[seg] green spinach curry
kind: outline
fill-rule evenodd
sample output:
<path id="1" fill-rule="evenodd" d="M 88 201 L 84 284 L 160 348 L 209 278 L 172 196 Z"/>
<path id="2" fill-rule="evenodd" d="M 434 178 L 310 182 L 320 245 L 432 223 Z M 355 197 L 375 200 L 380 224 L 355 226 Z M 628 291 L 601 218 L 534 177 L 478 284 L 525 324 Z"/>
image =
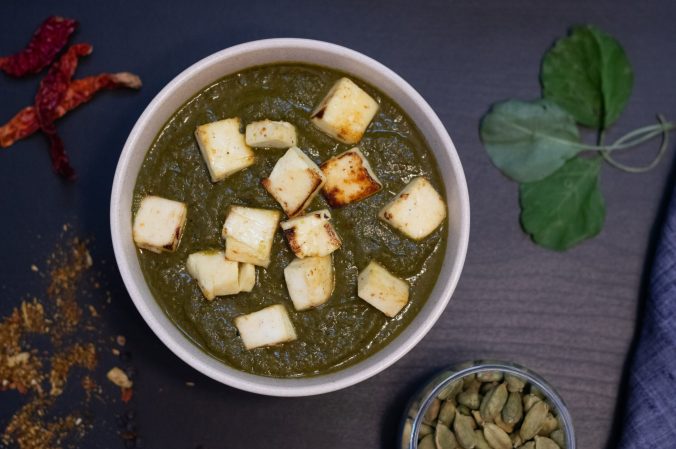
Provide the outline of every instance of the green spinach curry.
<path id="1" fill-rule="evenodd" d="M 188 254 L 205 249 L 225 247 L 221 232 L 228 206 L 232 204 L 280 210 L 279 204 L 261 187 L 261 180 L 269 175 L 275 163 L 287 150 L 255 149 L 256 164 L 213 184 L 193 134 L 198 125 L 232 117 L 241 117 L 243 126 L 253 121 L 266 119 L 287 121 L 296 126 L 299 147 L 318 164 L 354 146 L 339 143 L 313 126 L 309 115 L 336 80 L 346 75 L 328 68 L 299 64 L 282 64 L 256 67 L 224 77 L 201 91 L 177 110 L 159 133 L 147 154 L 137 179 L 134 194 L 134 213 L 144 195 L 156 195 L 186 203 L 188 207 L 188 220 L 179 246 L 175 252 L 158 254 L 138 249 L 139 261 L 150 290 L 169 318 L 201 349 L 222 362 L 246 372 L 272 377 L 302 377 L 331 372 L 353 364 L 373 354 L 393 339 L 415 316 L 424 304 L 436 281 L 445 251 L 446 222 L 424 240 L 415 243 L 378 220 L 378 211 L 414 177 L 425 176 L 440 193 L 444 191 L 442 179 L 432 153 L 415 125 L 397 105 L 375 88 L 350 76 L 380 104 L 380 109 L 358 145 L 383 184 L 383 189 L 371 197 L 331 211 L 333 224 L 343 243 L 341 248 L 333 253 L 335 272 L 335 289 L 329 301 L 318 308 L 299 312 L 292 305 L 286 288 L 283 271 L 294 257 L 280 230 L 275 236 L 271 262 L 267 269 L 257 267 L 257 282 L 252 292 L 206 300 L 185 267 Z M 233 321 L 235 317 L 253 312 L 273 304 L 285 304 L 298 335 L 297 340 L 277 346 L 245 350 Z M 394 274 L 410 283 L 410 300 L 404 309 L 392 320 L 357 296 L 357 274 L 375 258 Z M 330 208 L 322 196 L 318 195 L 306 211 Z"/>

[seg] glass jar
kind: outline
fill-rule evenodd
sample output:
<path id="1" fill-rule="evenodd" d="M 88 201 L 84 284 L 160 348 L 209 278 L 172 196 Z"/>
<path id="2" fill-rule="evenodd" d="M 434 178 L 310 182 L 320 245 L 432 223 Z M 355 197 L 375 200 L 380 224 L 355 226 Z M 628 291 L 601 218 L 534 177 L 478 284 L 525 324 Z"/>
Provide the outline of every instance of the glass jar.
<path id="1" fill-rule="evenodd" d="M 565 433 L 565 449 L 576 449 L 575 436 L 571 417 L 567 407 L 555 389 L 540 376 L 532 371 L 515 363 L 495 361 L 478 360 L 459 364 L 444 370 L 432 378 L 410 401 L 403 419 L 400 432 L 401 437 L 400 444 L 400 449 L 416 449 L 418 445 L 418 436 L 424 416 L 430 405 L 442 390 L 451 383 L 470 375 L 488 371 L 499 371 L 505 374 L 510 374 L 521 378 L 531 385 L 540 390 L 549 404 L 552 412 L 559 419 L 560 427 Z"/>

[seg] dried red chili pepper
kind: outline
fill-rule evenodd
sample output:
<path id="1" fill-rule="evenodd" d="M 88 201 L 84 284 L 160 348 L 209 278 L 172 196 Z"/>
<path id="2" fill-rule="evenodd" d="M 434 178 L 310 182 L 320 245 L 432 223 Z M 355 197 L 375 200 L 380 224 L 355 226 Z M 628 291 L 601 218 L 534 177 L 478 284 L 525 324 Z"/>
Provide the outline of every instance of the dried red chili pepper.
<path id="1" fill-rule="evenodd" d="M 45 20 L 35 32 L 26 48 L 12 56 L 0 57 L 0 70 L 12 76 L 19 77 L 39 72 L 53 61 L 58 52 L 64 47 L 70 36 L 75 30 L 78 23 L 74 20 L 56 16 L 52 16 Z"/>
<path id="2" fill-rule="evenodd" d="M 137 75 L 127 72 L 113 73 L 104 73 L 96 76 L 92 76 L 72 81 L 63 99 L 56 110 L 57 118 L 63 116 L 67 112 L 92 99 L 95 94 L 104 89 L 126 88 L 139 89 L 142 84 L 140 79 Z"/>
<path id="3" fill-rule="evenodd" d="M 126 72 L 113 74 L 105 73 L 71 81 L 65 95 L 55 111 L 55 118 L 60 118 L 73 109 L 91 100 L 97 92 L 105 89 L 128 88 L 137 89 L 141 87 L 141 80 L 136 75 Z M 27 137 L 40 129 L 36 112 L 33 106 L 24 108 L 8 122 L 0 128 L 0 147 L 7 148 L 17 141 Z"/>
<path id="4" fill-rule="evenodd" d="M 75 179 L 75 172 L 70 163 L 69 157 L 65 151 L 65 146 L 62 140 L 56 131 L 55 127 L 52 123 L 48 129 L 42 128 L 43 133 L 47 136 L 50 145 L 49 152 L 52 164 L 52 167 L 55 172 L 66 179 L 71 180 Z"/>
<path id="5" fill-rule="evenodd" d="M 39 125 L 37 121 L 37 116 L 34 107 L 30 106 L 31 107 L 25 107 L 8 122 L 0 128 L 0 147 L 6 148 L 10 146 L 15 142 L 30 135 L 39 129 Z"/>
<path id="6" fill-rule="evenodd" d="M 121 398 L 122 402 L 127 403 L 132 399 L 133 395 L 133 389 L 131 388 L 122 388 L 121 391 Z"/>
<path id="7" fill-rule="evenodd" d="M 70 47 L 50 68 L 46 76 L 41 81 L 35 99 L 35 104 L 36 110 L 41 127 L 48 126 L 55 118 L 55 113 L 56 109 L 65 95 L 69 87 L 80 57 L 88 55 L 92 52 L 92 46 L 88 44 L 75 44 Z"/>
<path id="8" fill-rule="evenodd" d="M 64 97 L 78 64 L 79 57 L 85 56 L 91 53 L 93 47 L 88 44 L 75 44 L 70 47 L 50 68 L 47 74 L 40 83 L 35 99 L 35 106 L 39 124 L 42 131 L 48 138 L 50 145 L 50 155 L 54 171 L 67 179 L 73 179 L 75 173 L 69 162 L 63 142 L 58 135 L 54 121 L 56 117 L 56 110 L 59 104 Z"/>

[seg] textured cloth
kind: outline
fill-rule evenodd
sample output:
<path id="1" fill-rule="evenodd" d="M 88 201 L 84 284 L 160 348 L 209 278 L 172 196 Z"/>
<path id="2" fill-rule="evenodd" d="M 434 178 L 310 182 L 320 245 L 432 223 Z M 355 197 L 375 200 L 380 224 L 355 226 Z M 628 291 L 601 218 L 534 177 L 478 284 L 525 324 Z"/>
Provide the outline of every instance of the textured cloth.
<path id="1" fill-rule="evenodd" d="M 656 252 L 656 257 L 651 274 L 649 295 L 645 307 L 641 330 L 630 367 L 624 419 L 621 428 L 623 432 L 619 445 L 620 449 L 676 448 L 676 190 L 673 194 Z"/>

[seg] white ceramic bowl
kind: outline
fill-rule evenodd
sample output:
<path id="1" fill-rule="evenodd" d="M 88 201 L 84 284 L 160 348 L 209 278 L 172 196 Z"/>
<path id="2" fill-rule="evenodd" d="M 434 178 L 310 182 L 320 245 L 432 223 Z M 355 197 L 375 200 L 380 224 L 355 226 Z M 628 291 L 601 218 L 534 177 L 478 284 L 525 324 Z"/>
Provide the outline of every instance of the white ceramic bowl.
<path id="1" fill-rule="evenodd" d="M 130 295 L 141 315 L 158 337 L 181 359 L 205 375 L 230 386 L 255 393 L 279 396 L 307 396 L 333 391 L 353 385 L 374 375 L 391 365 L 415 346 L 435 323 L 450 299 L 462 270 L 468 245 L 470 212 L 466 180 L 455 148 L 441 121 L 421 96 L 397 74 L 369 57 L 343 47 L 319 41 L 300 39 L 270 39 L 246 43 L 223 50 L 199 61 L 178 75 L 152 100 L 136 123 L 127 140 L 119 160 L 113 183 L 110 214 L 112 239 L 118 267 Z M 419 128 L 435 155 L 445 183 L 449 217 L 447 248 L 440 275 L 428 301 L 411 323 L 387 346 L 365 360 L 334 373 L 304 378 L 282 379 L 249 374 L 228 366 L 200 350 L 170 321 L 152 295 L 143 277 L 132 238 L 132 195 L 137 176 L 147 151 L 158 132 L 180 106 L 202 89 L 222 77 L 250 67 L 279 62 L 302 62 L 333 68 L 355 76 L 380 89 L 402 107 Z"/>

